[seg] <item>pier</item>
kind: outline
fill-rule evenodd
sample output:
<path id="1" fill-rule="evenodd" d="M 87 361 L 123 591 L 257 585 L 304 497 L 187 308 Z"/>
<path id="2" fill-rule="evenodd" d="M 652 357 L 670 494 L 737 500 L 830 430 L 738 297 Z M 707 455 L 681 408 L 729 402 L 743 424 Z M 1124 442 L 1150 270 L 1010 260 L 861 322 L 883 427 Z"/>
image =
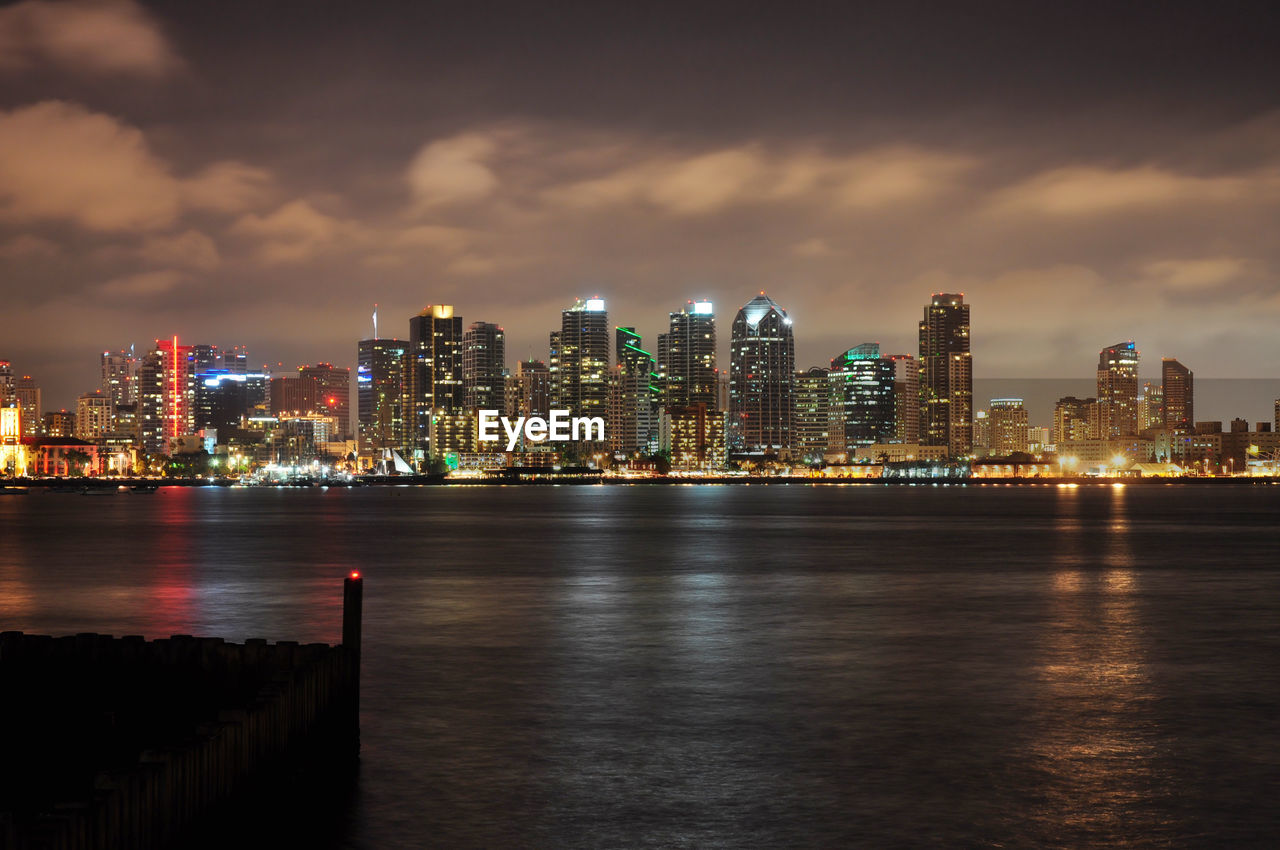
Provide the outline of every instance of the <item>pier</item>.
<path id="1" fill-rule="evenodd" d="M 307 773 L 350 778 L 359 753 L 359 687 L 363 578 L 354 572 L 344 579 L 343 643 L 335 645 L 254 639 L 235 644 L 219 638 L 178 635 L 156 640 L 88 633 L 65 637 L 0 632 L 0 752 L 0 850 L 96 850 L 102 848 L 161 848 L 188 841 L 204 822 L 243 807 L 244 796 L 271 786 L 271 778 L 296 774 L 303 764 Z"/>

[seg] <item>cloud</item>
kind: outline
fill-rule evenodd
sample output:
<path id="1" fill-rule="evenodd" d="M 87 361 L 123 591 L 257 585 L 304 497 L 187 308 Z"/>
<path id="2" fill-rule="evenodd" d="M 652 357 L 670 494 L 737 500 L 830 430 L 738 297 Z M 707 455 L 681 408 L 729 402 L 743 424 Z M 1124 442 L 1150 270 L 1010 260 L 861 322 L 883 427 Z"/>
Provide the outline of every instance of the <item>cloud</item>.
<path id="1" fill-rule="evenodd" d="M 1231 257 L 1219 257 L 1205 259 L 1156 261 L 1143 264 L 1142 271 L 1161 286 L 1180 292 L 1214 290 L 1246 273 L 1250 265 L 1245 260 Z"/>
<path id="2" fill-rule="evenodd" d="M 323 213 L 306 200 L 295 200 L 285 204 L 267 215 L 248 214 L 238 219 L 230 229 L 231 233 L 258 241 L 257 252 L 260 259 L 269 264 L 296 263 L 312 259 L 322 251 L 336 248 L 363 235 L 363 230 L 358 224 Z"/>
<path id="3" fill-rule="evenodd" d="M 219 161 L 208 166 L 195 175 L 183 181 L 181 191 L 184 202 L 190 207 L 222 213 L 238 213 L 266 201 L 272 182 L 271 174 L 266 170 L 235 161 Z"/>
<path id="4" fill-rule="evenodd" d="M 955 186 L 961 176 L 976 164 L 968 157 L 905 146 L 888 147 L 837 155 L 809 149 L 773 150 L 756 143 L 700 153 L 655 152 L 637 162 L 620 163 L 609 173 L 550 187 L 544 195 L 551 204 L 573 209 L 593 209 L 637 203 L 680 216 L 704 216 L 739 206 L 783 203 L 816 205 L 831 208 L 876 209 L 930 199 Z"/>
<path id="5" fill-rule="evenodd" d="M 205 234 L 195 230 L 189 230 L 183 233 L 167 236 L 156 236 L 145 238 L 137 254 L 145 261 L 152 264 L 171 267 L 176 266 L 209 272 L 220 264 L 220 256 L 214 241 Z"/>
<path id="6" fill-rule="evenodd" d="M 0 10 L 0 71 L 22 70 L 35 67 L 51 67 L 82 74 L 104 73 L 148 77 L 162 76 L 180 67 L 180 63 L 157 24 L 141 6 L 131 0 L 27 0 Z"/>
<path id="7" fill-rule="evenodd" d="M 26 234 L 22 234 L 0 244 L 0 259 L 45 259 L 59 256 L 60 250 L 57 244 L 47 239 Z"/>
<path id="8" fill-rule="evenodd" d="M 233 213 L 258 200 L 268 179 L 267 172 L 234 162 L 216 163 L 187 181 L 174 175 L 167 164 L 152 153 L 143 132 L 110 117 L 64 101 L 48 101 L 0 113 L 0 219 L 21 223 L 52 220 L 69 221 L 91 231 L 148 231 L 168 228 L 189 208 Z"/>
<path id="9" fill-rule="evenodd" d="M 1206 177 L 1182 174 L 1152 166 L 1142 166 L 1129 169 L 1109 169 L 1098 167 L 1067 167 L 1044 172 L 997 193 L 993 199 L 993 208 L 1000 212 L 1015 214 L 1032 213 L 1063 217 L 1118 213 L 1136 209 L 1199 203 L 1218 203 L 1247 200 L 1259 194 L 1274 196 L 1280 185 L 1280 176 L 1267 170 L 1253 176 L 1228 176 Z"/>
<path id="10" fill-rule="evenodd" d="M 796 256 L 808 258 L 816 258 L 830 256 L 835 253 L 826 240 L 818 237 L 811 237 L 793 245 L 791 249 Z"/>
<path id="11" fill-rule="evenodd" d="M 428 143 L 416 155 L 407 169 L 406 178 L 416 206 L 421 209 L 479 200 L 491 195 L 498 188 L 498 178 L 486 163 L 498 146 L 493 139 L 481 133 L 469 133 Z"/>
<path id="12" fill-rule="evenodd" d="M 111 279 L 98 287 L 98 292 L 103 295 L 114 296 L 146 296 L 159 295 L 170 291 L 185 279 L 185 275 L 180 271 L 172 270 L 155 270 Z"/>

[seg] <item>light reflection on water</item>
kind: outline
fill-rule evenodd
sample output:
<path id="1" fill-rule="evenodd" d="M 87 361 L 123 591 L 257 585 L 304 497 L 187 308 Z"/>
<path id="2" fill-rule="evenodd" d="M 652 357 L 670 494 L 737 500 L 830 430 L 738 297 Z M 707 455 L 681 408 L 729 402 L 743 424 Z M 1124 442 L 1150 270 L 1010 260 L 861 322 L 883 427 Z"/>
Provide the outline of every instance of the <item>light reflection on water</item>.
<path id="1" fill-rule="evenodd" d="M 340 630 L 340 577 L 353 567 L 367 574 L 364 756 L 358 800 L 334 834 L 334 844 L 364 847 L 466 846 L 1067 845 L 1272 844 L 1277 832 L 1269 792 L 1280 778 L 1280 647 L 1273 521 L 1280 489 L 1083 488 L 708 487 L 385 489 L 328 492 L 185 490 L 94 498 L 46 494 L 0 500 L 0 627 L 39 632 L 179 633 L 335 642 Z"/>

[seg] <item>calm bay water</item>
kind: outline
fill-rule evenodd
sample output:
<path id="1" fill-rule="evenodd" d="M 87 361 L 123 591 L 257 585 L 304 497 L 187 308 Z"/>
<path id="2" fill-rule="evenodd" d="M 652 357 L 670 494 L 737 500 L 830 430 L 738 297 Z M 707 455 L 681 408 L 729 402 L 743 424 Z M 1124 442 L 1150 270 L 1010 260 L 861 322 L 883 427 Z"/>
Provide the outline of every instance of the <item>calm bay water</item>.
<path id="1" fill-rule="evenodd" d="M 350 804 L 323 813 L 333 845 L 354 847 L 1079 846 L 1276 846 L 1280 841 L 1280 487 L 814 487 L 770 486 L 371 488 L 348 490 L 163 489 L 157 493 L 86 496 L 43 493 L 0 498 L 0 628 L 45 633 L 192 634 L 335 642 L 340 634 L 341 577 L 353 567 L 366 573 L 363 762 Z"/>

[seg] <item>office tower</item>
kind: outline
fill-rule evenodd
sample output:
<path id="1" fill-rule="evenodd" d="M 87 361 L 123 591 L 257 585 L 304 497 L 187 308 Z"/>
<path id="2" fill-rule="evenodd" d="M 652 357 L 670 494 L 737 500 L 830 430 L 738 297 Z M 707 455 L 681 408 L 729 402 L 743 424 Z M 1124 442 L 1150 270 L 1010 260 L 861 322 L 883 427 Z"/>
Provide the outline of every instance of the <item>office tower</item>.
<path id="1" fill-rule="evenodd" d="M 1028 452 L 1028 414 L 1022 399 L 1018 398 L 991 399 L 988 415 L 990 426 L 990 438 L 989 447 L 992 454 L 1001 457 L 1006 457 L 1015 452 Z"/>
<path id="2" fill-rule="evenodd" d="M 384 449 L 401 449 L 405 443 L 403 404 L 403 382 L 408 344 L 401 340 L 370 338 L 358 342 L 357 389 L 358 421 L 360 448 L 362 452 L 379 452 Z"/>
<path id="3" fill-rule="evenodd" d="M 407 353 L 405 389 L 407 396 L 404 411 L 406 418 L 406 441 L 422 449 L 429 444 L 432 412 L 451 413 L 461 409 L 464 403 L 462 361 L 463 329 L 461 316 L 454 316 L 454 308 L 449 305 L 428 305 L 421 313 L 410 319 L 409 349 Z"/>
<path id="4" fill-rule="evenodd" d="M 1165 421 L 1163 392 L 1162 385 L 1145 382 L 1142 387 L 1138 402 L 1138 426 L 1141 432 L 1153 428 L 1163 428 Z"/>
<path id="5" fill-rule="evenodd" d="M 792 322 L 783 308 L 762 292 L 741 308 L 736 314 L 731 331 L 730 376 L 730 423 L 736 445 L 748 451 L 788 453 L 793 447 L 794 387 L 794 344 Z"/>
<path id="6" fill-rule="evenodd" d="M 505 350 L 505 331 L 494 323 L 474 322 L 468 327 L 463 336 L 462 351 L 462 369 L 464 392 L 464 407 L 470 411 L 490 409 L 505 413 L 504 402 L 504 385 L 506 369 Z"/>
<path id="7" fill-rule="evenodd" d="M 658 385 L 660 389 L 660 404 L 667 406 L 686 406 L 692 404 L 705 404 L 710 411 L 720 409 L 717 388 L 716 330 L 713 304 L 708 300 L 690 302 L 681 311 L 669 313 L 669 332 L 659 335 L 657 349 Z"/>
<path id="8" fill-rule="evenodd" d="M 830 428 L 832 386 L 829 380 L 829 370 L 819 367 L 812 367 L 806 371 L 797 373 L 795 381 L 794 443 L 797 456 L 805 463 L 820 463 L 828 450 Z"/>
<path id="9" fill-rule="evenodd" d="M 42 392 L 30 375 L 24 375 L 14 381 L 12 398 L 13 402 L 21 411 L 21 423 L 22 435 L 26 437 L 34 437 L 39 435 L 41 427 Z"/>
<path id="10" fill-rule="evenodd" d="M 20 407 L 5 405 L 0 405 L 0 476 L 21 476 L 27 472 L 27 458 L 23 438 L 25 428 Z"/>
<path id="11" fill-rule="evenodd" d="M 111 431 L 112 427 L 113 403 L 111 397 L 98 390 L 80 396 L 77 403 L 75 437 L 90 442 L 95 442 Z"/>
<path id="12" fill-rule="evenodd" d="M 884 356 L 894 364 L 895 431 L 894 442 L 917 444 L 920 438 L 920 397 L 919 388 L 920 372 L 918 363 L 912 355 L 901 354 Z"/>
<path id="13" fill-rule="evenodd" d="M 605 302 L 597 297 L 586 300 L 578 299 L 572 307 L 562 311 L 561 330 L 551 333 L 551 407 L 569 410 L 572 416 L 607 417 L 609 405 L 609 383 L 610 339 Z"/>
<path id="14" fill-rule="evenodd" d="M 229 374 L 247 374 L 249 370 L 246 346 L 236 346 L 230 349 L 224 350 L 219 354 L 217 368 L 224 370 Z"/>
<path id="15" fill-rule="evenodd" d="M 65 410 L 46 412 L 43 416 L 42 431 L 44 436 L 58 438 L 73 437 L 76 429 L 76 413 Z"/>
<path id="16" fill-rule="evenodd" d="M 1059 398 L 1055 405 L 1052 438 L 1060 450 L 1064 443 L 1097 438 L 1098 416 L 1098 407 L 1096 399 L 1092 398 L 1081 399 L 1073 396 Z"/>
<path id="17" fill-rule="evenodd" d="M 162 413 L 164 446 L 161 450 L 167 452 L 172 440 L 194 433 L 195 358 L 193 353 L 196 346 L 180 344 L 176 336 L 167 340 L 156 340 L 156 350 L 160 356 L 163 403 Z M 201 346 L 206 350 L 211 347 Z"/>
<path id="18" fill-rule="evenodd" d="M 693 405 L 669 407 L 663 410 L 660 419 L 659 447 L 668 454 L 673 468 L 683 470 L 710 470 L 722 468 L 727 459 L 725 425 L 725 413 L 711 409 L 701 402 Z"/>
<path id="19" fill-rule="evenodd" d="M 949 455 L 957 457 L 969 454 L 972 447 L 972 365 L 970 347 L 970 307 L 964 303 L 963 294 L 939 293 L 933 295 L 930 304 L 924 308 L 924 318 L 919 324 L 920 390 L 920 438 L 923 445 L 947 446 Z"/>
<path id="20" fill-rule="evenodd" d="M 333 441 L 350 439 L 350 373 L 348 368 L 336 368 L 330 363 L 323 362 L 315 365 L 307 365 L 299 368 L 299 377 L 314 381 L 317 387 L 315 412 L 335 418 L 336 428 L 332 436 Z"/>
<path id="21" fill-rule="evenodd" d="M 136 401 L 135 381 L 138 362 L 132 349 L 113 352 L 104 351 L 100 357 L 101 373 L 101 391 L 111 398 L 114 405 L 130 404 Z"/>
<path id="22" fill-rule="evenodd" d="M 991 446 L 991 423 L 988 410 L 980 409 L 975 412 L 972 427 L 972 448 L 975 454 L 982 454 L 989 451 Z"/>
<path id="23" fill-rule="evenodd" d="M 831 447 L 833 451 L 852 452 L 862 446 L 892 441 L 896 435 L 894 386 L 896 377 L 896 367 L 893 360 L 881 357 L 878 343 L 866 343 L 843 352 L 832 360 L 829 378 L 832 390 L 831 403 Z"/>
<path id="24" fill-rule="evenodd" d="M 1194 423 L 1194 399 L 1193 372 L 1174 358 L 1162 358 L 1162 387 L 1164 414 L 1163 421 L 1164 427 L 1174 429 L 1185 429 L 1192 428 Z"/>
<path id="25" fill-rule="evenodd" d="M 0 360 L 0 407 L 6 407 L 11 405 L 13 400 L 14 382 L 12 368 L 10 361 L 4 360 Z"/>
<path id="26" fill-rule="evenodd" d="M 249 406 L 247 402 L 247 376 L 242 373 L 232 373 L 225 369 L 212 369 L 197 375 L 195 399 L 194 431 L 209 430 L 217 431 L 219 442 L 224 442 L 231 433 L 244 427 L 244 420 L 249 414 Z"/>
<path id="27" fill-rule="evenodd" d="M 547 363 L 536 360 L 518 362 L 515 380 L 518 387 L 515 406 L 510 408 L 508 415 L 525 417 L 538 416 L 545 418 L 549 415 L 551 404 L 551 375 Z"/>
<path id="28" fill-rule="evenodd" d="M 653 356 L 641 347 L 641 336 L 631 327 L 617 327 L 616 335 L 617 364 L 613 374 L 608 435 L 611 451 L 628 454 L 650 450 L 657 447 L 659 426 L 655 400 L 658 390 Z"/>
<path id="29" fill-rule="evenodd" d="M 161 352 L 157 349 L 143 355 L 139 360 L 135 387 L 139 443 L 144 452 L 151 454 L 167 453 L 168 442 L 165 436 L 166 431 L 164 370 Z"/>
<path id="30" fill-rule="evenodd" d="M 1138 375 L 1139 353 L 1133 340 L 1109 346 L 1100 352 L 1097 373 L 1098 398 L 1101 420 L 1099 437 L 1105 439 L 1138 434 Z"/>
<path id="31" fill-rule="evenodd" d="M 271 415 L 277 418 L 294 417 L 309 415 L 321 410 L 320 400 L 320 385 L 314 380 L 301 374 L 294 376 L 279 376 L 270 378 L 269 386 Z"/>

